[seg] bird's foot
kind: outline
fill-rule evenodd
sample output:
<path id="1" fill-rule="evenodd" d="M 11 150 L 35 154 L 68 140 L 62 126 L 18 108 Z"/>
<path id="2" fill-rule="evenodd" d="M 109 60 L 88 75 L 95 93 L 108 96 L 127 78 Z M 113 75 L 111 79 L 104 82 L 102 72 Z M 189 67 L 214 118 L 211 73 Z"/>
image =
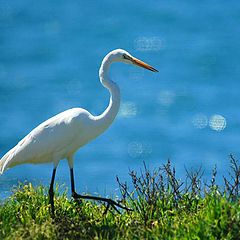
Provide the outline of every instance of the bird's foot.
<path id="1" fill-rule="evenodd" d="M 107 204 L 106 208 L 103 214 L 104 215 L 106 214 L 110 207 L 111 207 L 119 213 L 121 212 L 116 208 L 118 207 L 125 210 L 130 211 L 134 211 L 131 209 L 126 207 L 111 199 L 107 198 L 98 197 L 94 196 L 88 196 L 77 194 L 75 191 L 74 193 L 73 191 L 72 196 L 74 199 L 75 200 L 86 199 L 99 201 L 106 202 Z"/>
<path id="2" fill-rule="evenodd" d="M 82 204 L 82 200 L 79 198 L 81 198 L 80 195 L 75 192 L 73 192 L 72 194 L 72 198 L 75 199 L 73 200 L 79 204 Z"/>
<path id="3" fill-rule="evenodd" d="M 103 201 L 107 203 L 106 209 L 105 210 L 103 214 L 104 215 L 106 214 L 110 207 L 110 206 L 120 214 L 120 211 L 116 208 L 118 207 L 125 210 L 129 211 L 133 211 L 132 209 L 128 208 L 125 206 L 124 206 L 113 200 L 112 199 L 104 198 L 104 201 L 103 199 L 100 201 Z"/>

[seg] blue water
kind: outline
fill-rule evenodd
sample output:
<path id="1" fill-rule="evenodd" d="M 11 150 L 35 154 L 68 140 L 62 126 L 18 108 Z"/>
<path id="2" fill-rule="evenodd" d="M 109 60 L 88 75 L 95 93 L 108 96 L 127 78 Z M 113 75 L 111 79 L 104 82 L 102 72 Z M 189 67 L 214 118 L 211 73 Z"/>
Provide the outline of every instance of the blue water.
<path id="1" fill-rule="evenodd" d="M 217 164 L 219 177 L 226 173 L 229 165 L 228 156 L 232 152 L 237 158 L 240 154 L 240 83 L 239 79 L 240 73 L 239 61 L 240 57 L 240 4 L 235 1 L 188 1 L 184 3 L 180 1 L 118 1 L 27 1 L 0 1 L 0 156 L 2 156 L 29 132 L 41 122 L 58 113 L 72 107 L 84 107 L 94 114 L 100 114 L 107 107 L 109 95 L 106 89 L 102 87 L 98 79 L 98 69 L 102 59 L 111 49 L 122 48 L 160 70 L 158 74 L 131 66 L 118 63 L 112 66 L 111 76 L 120 86 L 122 94 L 122 103 L 120 112 L 113 125 L 100 137 L 81 149 L 76 155 L 75 166 L 76 185 L 79 192 L 86 191 L 91 193 L 112 194 L 117 193 L 116 174 L 124 181 L 128 181 L 128 168 L 139 170 L 144 160 L 150 168 L 164 164 L 169 157 L 176 167 L 179 177 L 184 178 L 185 174 L 184 168 L 196 168 L 202 165 L 206 179 Z M 52 164 L 43 165 L 25 165 L 14 167 L 0 176 L 0 197 L 5 199 L 10 193 L 10 189 L 20 181 L 30 181 L 36 184 L 48 184 L 52 173 Z M 69 172 L 67 164 L 64 160 L 57 170 L 57 181 L 69 187 Z"/>

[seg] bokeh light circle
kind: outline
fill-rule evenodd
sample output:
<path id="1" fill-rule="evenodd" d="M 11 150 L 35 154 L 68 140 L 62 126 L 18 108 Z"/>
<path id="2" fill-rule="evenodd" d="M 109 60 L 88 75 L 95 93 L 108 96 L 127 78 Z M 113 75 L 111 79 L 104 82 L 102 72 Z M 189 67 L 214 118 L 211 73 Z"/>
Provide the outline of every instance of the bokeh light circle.
<path id="1" fill-rule="evenodd" d="M 216 114 L 212 116 L 211 116 L 209 121 L 209 125 L 211 129 L 217 131 L 221 131 L 225 129 L 226 127 L 226 120 L 222 115 Z"/>
<path id="2" fill-rule="evenodd" d="M 202 129 L 206 127 L 207 127 L 208 123 L 208 119 L 206 115 L 199 113 L 200 114 L 196 114 L 194 117 L 193 116 L 192 123 L 195 128 Z"/>
<path id="3" fill-rule="evenodd" d="M 137 115 L 137 107 L 135 103 L 133 102 L 125 102 L 121 103 L 121 104 L 118 116 L 121 117 L 125 118 L 129 118 L 133 117 Z"/>
<path id="4" fill-rule="evenodd" d="M 130 157 L 135 158 L 144 158 L 149 156 L 152 152 L 152 147 L 150 143 L 142 142 L 133 141 L 128 144 L 128 153 Z"/>

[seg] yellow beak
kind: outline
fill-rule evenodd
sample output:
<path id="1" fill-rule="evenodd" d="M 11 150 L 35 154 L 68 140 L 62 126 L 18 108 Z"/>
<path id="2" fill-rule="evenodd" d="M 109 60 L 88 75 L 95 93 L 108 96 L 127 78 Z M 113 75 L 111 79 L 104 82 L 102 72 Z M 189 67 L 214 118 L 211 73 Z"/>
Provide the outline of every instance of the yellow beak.
<path id="1" fill-rule="evenodd" d="M 144 68 L 154 72 L 158 72 L 158 70 L 149 65 L 150 64 L 145 63 L 142 61 L 136 58 L 132 57 L 131 60 L 133 63 L 134 64 L 136 65 Z"/>

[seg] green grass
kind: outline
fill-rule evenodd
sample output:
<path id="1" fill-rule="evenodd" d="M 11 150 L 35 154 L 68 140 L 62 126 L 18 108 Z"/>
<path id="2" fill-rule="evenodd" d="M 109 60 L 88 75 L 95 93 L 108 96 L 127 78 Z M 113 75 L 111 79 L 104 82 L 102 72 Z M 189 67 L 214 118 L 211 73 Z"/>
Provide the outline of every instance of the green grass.
<path id="1" fill-rule="evenodd" d="M 240 210 L 239 191 L 240 167 L 232 157 L 231 166 L 233 173 L 229 179 L 225 178 L 225 186 L 219 187 L 215 184 L 216 170 L 213 171 L 213 176 L 209 183 L 203 183 L 200 170 L 193 172 L 187 172 L 186 180 L 182 182 L 175 177 L 175 169 L 171 167 L 170 162 L 158 169 L 151 171 L 144 167 L 140 174 L 134 171 L 130 172 L 132 187 L 118 181 L 122 197 L 121 203 L 133 209 L 133 211 L 123 211 L 119 214 L 112 210 L 103 216 L 105 206 L 96 202 L 84 201 L 80 204 L 68 198 L 66 193 L 60 194 L 56 189 L 55 198 L 56 217 L 52 218 L 49 211 L 48 194 L 48 189 L 42 186 L 34 187 L 30 184 L 21 184 L 13 190 L 13 194 L 0 205 L 0 239 L 123 239 L 239 239 L 240 225 Z"/>

